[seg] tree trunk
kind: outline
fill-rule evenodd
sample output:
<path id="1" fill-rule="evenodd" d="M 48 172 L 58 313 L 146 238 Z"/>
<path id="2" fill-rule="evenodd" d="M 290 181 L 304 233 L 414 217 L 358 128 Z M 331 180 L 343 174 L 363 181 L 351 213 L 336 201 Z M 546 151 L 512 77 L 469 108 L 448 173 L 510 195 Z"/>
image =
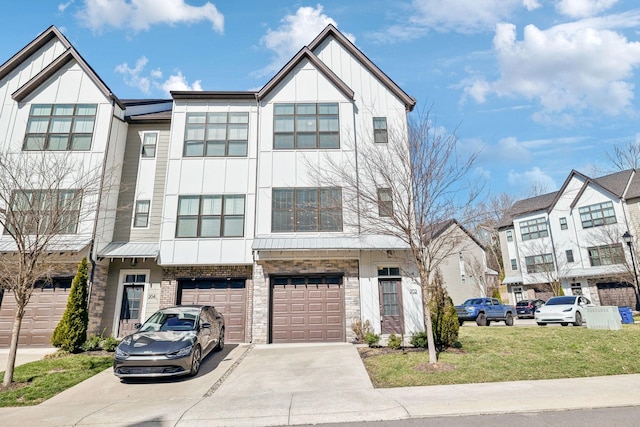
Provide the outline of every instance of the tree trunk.
<path id="1" fill-rule="evenodd" d="M 25 308 L 19 305 L 14 321 L 12 331 L 10 347 L 8 357 L 7 364 L 3 381 L 3 386 L 7 386 L 13 382 L 13 375 L 14 371 L 17 352 L 19 336 L 20 330 Z"/>
<path id="2" fill-rule="evenodd" d="M 423 301 L 424 317 L 425 329 L 427 333 L 428 348 L 429 354 L 429 363 L 433 364 L 437 363 L 437 353 L 435 347 L 435 343 L 431 318 L 430 304 L 429 303 L 430 295 L 428 289 L 428 278 L 421 277 L 423 290 Z"/>

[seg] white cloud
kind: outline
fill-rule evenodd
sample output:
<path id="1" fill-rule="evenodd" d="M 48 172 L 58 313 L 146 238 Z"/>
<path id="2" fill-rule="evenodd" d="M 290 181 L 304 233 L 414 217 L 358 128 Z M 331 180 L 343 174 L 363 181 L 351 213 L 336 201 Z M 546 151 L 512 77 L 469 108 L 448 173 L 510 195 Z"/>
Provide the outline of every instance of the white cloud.
<path id="1" fill-rule="evenodd" d="M 537 1 L 539 0 L 523 0 L 522 2 L 524 7 L 528 10 L 530 11 L 535 10 L 543 6 Z"/>
<path id="2" fill-rule="evenodd" d="M 171 90 L 190 91 L 202 91 L 201 80 L 197 80 L 190 85 L 181 71 L 177 70 L 175 74 L 171 75 L 163 82 L 163 74 L 160 69 L 154 69 L 147 73 L 145 72 L 145 68 L 148 63 L 148 59 L 143 56 L 137 60 L 133 68 L 129 67 L 126 62 L 115 67 L 115 72 L 123 75 L 123 80 L 127 85 L 138 89 L 145 94 L 150 94 L 153 89 L 158 89 L 163 91 L 165 96 L 169 96 Z"/>
<path id="3" fill-rule="evenodd" d="M 558 13 L 574 18 L 582 18 L 594 16 L 610 8 L 616 4 L 619 0 L 559 0 L 556 4 L 556 9 Z"/>
<path id="4" fill-rule="evenodd" d="M 62 13 L 73 3 L 73 0 L 71 0 L 65 3 L 60 3 L 58 6 L 58 11 Z"/>
<path id="5" fill-rule="evenodd" d="M 521 173 L 511 170 L 508 174 L 507 180 L 509 185 L 521 189 L 535 188 L 550 189 L 550 191 L 557 188 L 555 181 L 538 167 L 532 169 Z"/>
<path id="6" fill-rule="evenodd" d="M 485 101 L 488 95 L 519 97 L 538 101 L 543 109 L 536 115 L 541 122 L 549 117 L 567 111 L 579 112 L 585 109 L 590 109 L 610 115 L 620 114 L 628 110 L 634 97 L 634 85 L 630 82 L 634 71 L 640 64 L 640 42 L 630 42 L 622 35 L 608 29 L 599 29 L 586 25 L 561 25 L 544 31 L 531 24 L 525 27 L 522 42 L 516 39 L 515 25 L 502 23 L 497 26 L 494 38 L 494 49 L 497 56 L 501 77 L 492 83 L 480 77 L 465 88 L 465 94 L 481 103 Z"/>
<path id="7" fill-rule="evenodd" d="M 529 161 L 531 154 L 528 148 L 514 137 L 508 137 L 500 140 L 498 143 L 497 150 L 497 156 L 502 159 L 512 162 L 514 161 L 523 162 Z"/>
<path id="8" fill-rule="evenodd" d="M 126 28 L 136 31 L 147 30 L 153 25 L 162 24 L 192 23 L 203 21 L 210 21 L 214 30 L 220 33 L 224 31 L 224 17 L 212 3 L 208 2 L 201 6 L 193 6 L 186 4 L 184 0 L 85 0 L 84 5 L 77 14 L 81 24 L 95 31 L 100 31 L 107 27 Z"/>
<path id="9" fill-rule="evenodd" d="M 336 22 L 324 13 L 321 4 L 314 7 L 300 7 L 295 14 L 286 16 L 281 20 L 281 24 L 276 30 L 268 29 L 266 34 L 261 39 L 261 44 L 276 54 L 271 63 L 264 69 L 259 72 L 260 75 L 264 75 L 271 74 L 278 70 L 296 53 L 302 48 L 310 43 L 327 25 L 331 24 L 337 27 Z M 352 34 L 343 33 L 350 41 L 354 42 L 355 38 Z"/>

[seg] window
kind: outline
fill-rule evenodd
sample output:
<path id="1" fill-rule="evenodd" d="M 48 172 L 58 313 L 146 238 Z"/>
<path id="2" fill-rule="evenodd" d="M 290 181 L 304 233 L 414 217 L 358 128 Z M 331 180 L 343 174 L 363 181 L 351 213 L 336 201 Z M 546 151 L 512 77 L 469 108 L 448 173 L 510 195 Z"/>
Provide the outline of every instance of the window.
<path id="1" fill-rule="evenodd" d="M 391 189 L 387 188 L 379 188 L 377 192 L 378 196 L 378 213 L 380 217 L 393 217 L 393 207 L 392 194 Z"/>
<path id="2" fill-rule="evenodd" d="M 524 221 L 520 223 L 520 229 L 523 242 L 524 241 L 540 238 L 548 236 L 547 225 L 546 221 L 544 217 L 540 217 L 532 220 Z"/>
<path id="3" fill-rule="evenodd" d="M 247 155 L 249 113 L 245 112 L 212 112 L 208 113 L 186 113 L 185 140 L 183 154 L 186 157 L 242 157 Z"/>
<path id="4" fill-rule="evenodd" d="M 339 148 L 339 116 L 337 103 L 306 103 L 302 104 L 274 104 L 274 149 L 328 149 Z"/>
<path id="5" fill-rule="evenodd" d="M 158 134 L 157 132 L 147 132 L 143 134 L 142 149 L 141 156 L 144 158 L 151 158 L 155 157 Z"/>
<path id="6" fill-rule="evenodd" d="M 587 248 L 591 266 L 599 266 L 617 264 L 621 264 L 625 262 L 625 258 L 623 250 L 622 244 L 614 244 L 610 245 L 606 245 Z"/>
<path id="7" fill-rule="evenodd" d="M 296 232 L 313 231 L 342 231 L 342 197 L 340 188 L 274 188 L 272 195 L 272 232 L 283 232 L 292 231 Z"/>
<path id="8" fill-rule="evenodd" d="M 579 208 L 579 212 L 583 228 L 589 228 L 616 223 L 615 210 L 614 212 L 613 203 L 611 201 L 602 203 L 595 204 Z"/>
<path id="9" fill-rule="evenodd" d="M 525 257 L 525 261 L 526 269 L 528 273 L 538 273 L 549 272 L 553 271 L 554 267 L 553 259 L 552 254 L 545 254 L 539 255 Z"/>
<path id="10" fill-rule="evenodd" d="M 148 225 L 149 216 L 150 200 L 140 200 L 136 202 L 134 216 L 134 222 L 133 227 L 147 227 Z"/>
<path id="11" fill-rule="evenodd" d="M 571 294 L 581 296 L 582 294 L 582 290 L 581 283 L 571 283 Z"/>
<path id="12" fill-rule="evenodd" d="M 379 143 L 387 143 L 388 141 L 387 122 L 386 117 L 373 117 L 374 138 L 374 142 Z"/>
<path id="13" fill-rule="evenodd" d="M 97 108 L 97 104 L 34 104 L 31 108 L 23 147 L 23 151 L 41 151 L 45 150 L 56 151 L 85 151 L 90 150 L 95 119 Z"/>
<path id="14" fill-rule="evenodd" d="M 79 218 L 81 199 L 81 192 L 74 190 L 21 190 L 13 192 L 11 202 L 11 210 L 6 221 L 5 235 L 11 232 L 19 232 L 25 234 L 53 235 L 58 234 L 75 234 Z"/>
<path id="15" fill-rule="evenodd" d="M 400 276 L 400 269 L 397 267 L 379 267 L 378 270 L 378 276 Z"/>
<path id="16" fill-rule="evenodd" d="M 176 230 L 176 237 L 242 237 L 244 233 L 244 219 L 245 195 L 202 195 L 204 196 L 180 196 L 178 202 L 178 210 Z"/>
<path id="17" fill-rule="evenodd" d="M 566 255 L 567 261 L 568 263 L 572 263 L 574 262 L 574 258 L 572 250 L 566 250 Z"/>
<path id="18" fill-rule="evenodd" d="M 566 217 L 562 217 L 559 219 L 561 230 L 566 230 L 568 229 L 568 225 L 567 222 Z"/>
<path id="19" fill-rule="evenodd" d="M 511 266 L 512 270 L 517 270 L 517 261 L 518 260 L 514 259 L 509 260 L 511 261 Z"/>
<path id="20" fill-rule="evenodd" d="M 513 231 L 511 230 L 507 230 L 506 233 L 507 242 L 512 242 L 513 240 Z"/>

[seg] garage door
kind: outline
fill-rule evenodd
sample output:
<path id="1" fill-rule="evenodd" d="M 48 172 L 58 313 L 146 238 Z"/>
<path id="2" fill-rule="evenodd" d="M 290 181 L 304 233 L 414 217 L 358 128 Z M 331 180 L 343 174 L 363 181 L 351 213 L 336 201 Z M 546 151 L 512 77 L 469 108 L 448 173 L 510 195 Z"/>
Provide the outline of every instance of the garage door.
<path id="1" fill-rule="evenodd" d="M 19 346 L 32 347 L 46 347 L 51 346 L 50 339 L 54 330 L 65 311 L 72 278 L 55 279 L 54 283 L 38 286 L 33 292 L 26 308 L 22 323 L 19 341 Z M 0 308 L 0 348 L 8 348 L 11 340 L 11 333 L 17 308 L 15 299 L 12 293 L 5 291 Z"/>
<path id="2" fill-rule="evenodd" d="M 621 306 L 636 307 L 636 298 L 633 286 L 627 283 L 598 283 L 597 286 L 601 306 Z"/>
<path id="3" fill-rule="evenodd" d="M 319 342 L 345 342 L 344 303 L 344 290 L 341 276 L 325 276 L 321 277 L 271 277 L 272 290 L 271 342 L 276 343 Z"/>
<path id="4" fill-rule="evenodd" d="M 230 343 L 240 343 L 245 342 L 246 308 L 246 291 L 245 280 L 241 279 L 233 280 L 219 280 L 181 281 L 178 300 L 178 304 L 196 304 L 209 305 L 213 306 L 224 315 L 225 321 L 225 342 Z"/>

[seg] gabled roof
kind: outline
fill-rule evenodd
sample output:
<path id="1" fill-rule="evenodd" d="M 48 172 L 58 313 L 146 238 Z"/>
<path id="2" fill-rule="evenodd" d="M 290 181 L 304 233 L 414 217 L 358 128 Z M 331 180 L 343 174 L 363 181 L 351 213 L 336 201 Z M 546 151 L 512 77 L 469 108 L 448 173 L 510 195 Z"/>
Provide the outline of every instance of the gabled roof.
<path id="1" fill-rule="evenodd" d="M 558 191 L 550 193 L 526 199 L 520 200 L 514 203 L 510 209 L 508 209 L 504 216 L 500 221 L 498 225 L 498 229 L 504 228 L 512 225 L 514 217 L 525 214 L 548 209 L 555 201 L 559 192 Z"/>
<path id="2" fill-rule="evenodd" d="M 354 91 L 347 85 L 308 48 L 304 47 L 258 92 L 258 98 L 262 99 L 278 85 L 302 60 L 307 59 L 322 73 L 348 98 L 352 100 L 354 99 Z"/>
<path id="3" fill-rule="evenodd" d="M 383 72 L 361 51 L 339 31 L 330 23 L 309 45 L 308 47 L 312 52 L 329 37 L 333 37 L 346 49 L 355 57 L 393 93 L 404 103 L 407 111 L 412 111 L 417 101 L 405 92 Z"/>
<path id="4" fill-rule="evenodd" d="M 157 112 L 148 113 L 125 116 L 125 120 L 129 123 L 134 124 L 143 124 L 165 123 L 171 121 L 172 114 L 172 110 L 170 108 L 169 110 Z"/>
<path id="5" fill-rule="evenodd" d="M 12 94 L 12 98 L 17 102 L 21 101 L 72 60 L 75 60 L 85 73 L 89 76 L 92 81 L 106 97 L 111 99 L 118 104 L 121 109 L 125 110 L 125 105 L 116 97 L 102 80 L 74 48 L 71 45 L 63 54 L 58 57 L 40 72 L 32 78 L 25 84 Z"/>
<path id="6" fill-rule="evenodd" d="M 225 100 L 255 100 L 258 92 L 246 91 L 171 91 L 172 99 L 189 100 L 203 99 L 208 100 L 214 99 Z"/>
<path id="7" fill-rule="evenodd" d="M 445 221 L 432 225 L 425 233 L 428 240 L 434 239 L 438 237 L 448 230 L 452 226 L 456 226 L 460 229 L 474 241 L 482 250 L 486 250 L 485 246 L 470 232 L 461 224 L 455 219 L 452 219 Z"/>

